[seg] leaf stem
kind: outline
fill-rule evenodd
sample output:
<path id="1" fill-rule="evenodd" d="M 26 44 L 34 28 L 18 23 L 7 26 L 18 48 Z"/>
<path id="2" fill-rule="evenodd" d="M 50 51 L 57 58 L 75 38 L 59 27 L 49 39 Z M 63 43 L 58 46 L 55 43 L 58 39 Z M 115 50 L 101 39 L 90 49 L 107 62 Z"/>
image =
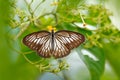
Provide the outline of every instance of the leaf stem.
<path id="1" fill-rule="evenodd" d="M 83 23 L 83 26 L 86 26 L 85 20 L 84 19 L 80 12 L 79 12 L 81 19 Z"/>

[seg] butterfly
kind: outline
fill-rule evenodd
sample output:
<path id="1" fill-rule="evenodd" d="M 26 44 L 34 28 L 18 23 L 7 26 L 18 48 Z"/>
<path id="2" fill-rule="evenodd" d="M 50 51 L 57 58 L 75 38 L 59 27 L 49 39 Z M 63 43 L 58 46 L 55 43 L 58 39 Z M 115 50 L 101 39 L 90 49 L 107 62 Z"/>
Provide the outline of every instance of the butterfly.
<path id="1" fill-rule="evenodd" d="M 64 57 L 68 55 L 72 49 L 77 47 L 82 43 L 86 40 L 85 39 L 84 35 L 81 34 L 76 32 L 66 30 L 62 30 L 55 32 L 53 31 L 55 30 L 51 30 L 51 32 L 47 31 L 42 31 L 34 32 L 30 34 L 29 34 L 23 38 L 23 43 L 31 49 L 37 52 L 38 55 L 45 58 L 50 58 L 51 56 L 55 58 L 60 58 Z"/>

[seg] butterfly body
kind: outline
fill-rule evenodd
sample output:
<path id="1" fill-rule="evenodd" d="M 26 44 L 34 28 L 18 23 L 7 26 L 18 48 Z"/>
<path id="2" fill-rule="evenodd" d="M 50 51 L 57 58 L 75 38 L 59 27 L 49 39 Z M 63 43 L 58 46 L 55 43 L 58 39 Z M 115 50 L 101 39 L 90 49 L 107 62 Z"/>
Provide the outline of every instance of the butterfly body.
<path id="1" fill-rule="evenodd" d="M 59 30 L 61 31 L 54 32 L 54 30 L 51 30 L 51 32 L 45 31 L 40 31 L 29 34 L 23 38 L 23 43 L 31 49 L 37 52 L 38 54 L 39 55 L 45 58 L 48 58 L 52 56 L 55 58 L 61 58 L 69 54 L 72 49 L 77 47 L 82 43 L 85 41 L 85 37 L 81 34 L 76 32 L 64 30 Z"/>

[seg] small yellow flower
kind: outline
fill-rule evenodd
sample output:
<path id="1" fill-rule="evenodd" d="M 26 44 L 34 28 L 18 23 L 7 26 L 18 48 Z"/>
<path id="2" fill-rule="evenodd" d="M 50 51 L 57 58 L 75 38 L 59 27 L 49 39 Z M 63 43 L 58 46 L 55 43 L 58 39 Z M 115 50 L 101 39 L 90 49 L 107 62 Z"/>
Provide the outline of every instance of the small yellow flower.
<path id="1" fill-rule="evenodd" d="M 55 6 L 59 4 L 59 2 L 55 2 L 51 3 L 51 6 Z"/>
<path id="2" fill-rule="evenodd" d="M 55 32 L 56 30 L 57 29 L 53 27 L 53 26 L 49 26 L 46 28 L 50 31 L 54 30 Z"/>

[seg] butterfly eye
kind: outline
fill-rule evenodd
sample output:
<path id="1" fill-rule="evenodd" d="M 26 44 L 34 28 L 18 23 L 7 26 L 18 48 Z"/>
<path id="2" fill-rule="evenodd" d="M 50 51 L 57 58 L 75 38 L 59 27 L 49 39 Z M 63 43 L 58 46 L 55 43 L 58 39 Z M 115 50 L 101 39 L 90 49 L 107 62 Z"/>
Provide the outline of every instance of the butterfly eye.
<path id="1" fill-rule="evenodd" d="M 54 32 L 43 31 L 35 32 L 28 35 L 23 38 L 23 43 L 31 49 L 37 52 L 39 56 L 41 56 L 45 58 L 48 58 L 52 56 L 55 58 L 61 58 L 68 55 L 72 49 L 77 47 L 82 43 L 85 41 L 85 37 L 82 34 L 71 31 L 63 30 L 55 32 L 53 31 Z"/>

